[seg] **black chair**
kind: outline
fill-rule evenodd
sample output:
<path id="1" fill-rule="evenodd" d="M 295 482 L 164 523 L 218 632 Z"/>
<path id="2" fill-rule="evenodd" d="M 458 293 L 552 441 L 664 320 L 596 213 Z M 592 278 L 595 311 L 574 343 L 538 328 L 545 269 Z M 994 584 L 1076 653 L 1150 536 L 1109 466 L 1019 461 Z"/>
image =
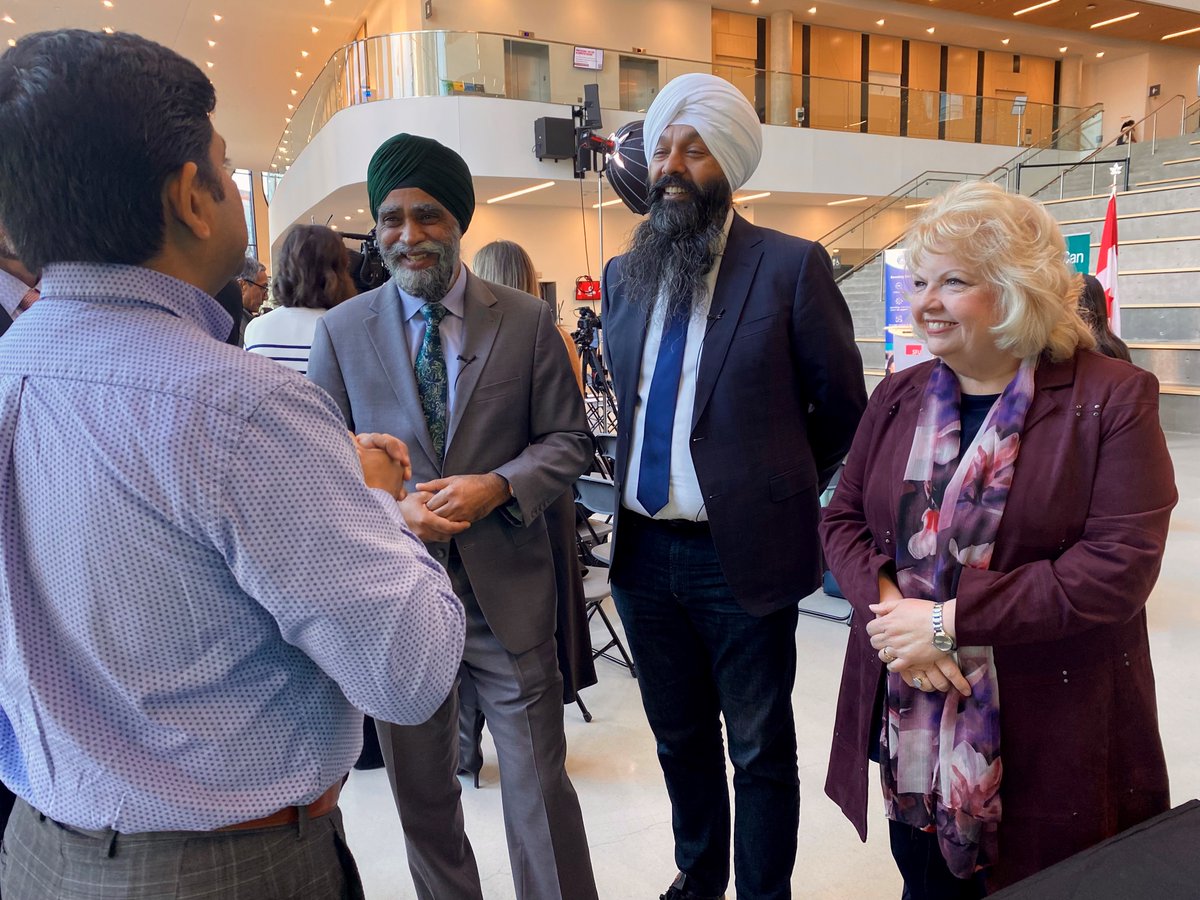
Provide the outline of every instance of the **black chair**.
<path id="1" fill-rule="evenodd" d="M 609 639 L 601 648 L 593 648 L 593 658 L 603 657 L 628 669 L 632 677 L 637 678 L 634 664 L 601 603 L 611 594 L 607 574 L 607 551 L 611 549 L 611 542 L 600 542 L 596 523 L 591 522 L 592 514 L 612 518 L 616 511 L 616 497 L 614 481 L 596 476 L 582 475 L 576 481 L 577 504 L 583 509 L 585 525 L 595 539 L 591 544 L 581 538 L 581 561 L 585 567 L 584 590 L 588 621 L 598 614 L 609 633 Z M 604 560 L 596 553 L 601 547 Z"/>

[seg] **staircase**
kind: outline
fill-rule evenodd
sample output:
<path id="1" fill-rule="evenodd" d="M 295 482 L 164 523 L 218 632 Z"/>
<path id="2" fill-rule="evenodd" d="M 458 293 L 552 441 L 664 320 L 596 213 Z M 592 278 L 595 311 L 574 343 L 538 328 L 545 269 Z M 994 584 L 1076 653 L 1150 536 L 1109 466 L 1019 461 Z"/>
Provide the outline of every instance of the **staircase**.
<path id="1" fill-rule="evenodd" d="M 1131 145 L 1130 190 L 1117 195 L 1119 246 L 1119 293 L 1122 312 L 1122 336 L 1130 348 L 1133 361 L 1159 377 L 1161 418 L 1164 430 L 1200 434 L 1200 137 L 1186 136 L 1159 142 L 1153 154 L 1149 144 Z M 1088 232 L 1091 237 L 1093 270 L 1096 262 L 1108 196 L 1103 189 L 1092 195 L 1043 201 L 1066 233 Z M 1079 175 L 1078 170 L 1068 174 L 1068 180 Z"/>

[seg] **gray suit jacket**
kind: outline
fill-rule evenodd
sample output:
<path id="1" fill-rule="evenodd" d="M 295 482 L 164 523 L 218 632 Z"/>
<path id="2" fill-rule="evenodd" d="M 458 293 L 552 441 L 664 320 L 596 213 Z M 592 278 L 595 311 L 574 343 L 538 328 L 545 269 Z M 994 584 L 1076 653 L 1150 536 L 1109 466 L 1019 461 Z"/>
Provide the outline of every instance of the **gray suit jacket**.
<path id="1" fill-rule="evenodd" d="M 476 597 L 492 631 L 510 653 L 521 653 L 552 637 L 555 629 L 555 580 L 543 511 L 586 469 L 593 452 L 584 410 L 563 342 L 546 304 L 528 294 L 482 281 L 468 271 L 464 307 L 463 365 L 455 386 L 454 412 L 448 428 L 445 461 L 436 460 L 421 404 L 404 329 L 400 299 L 394 281 L 337 306 L 317 323 L 307 376 L 330 393 L 353 431 L 393 433 L 409 446 L 415 483 L 455 474 L 498 472 L 510 482 L 515 502 L 496 510 L 454 539 Z M 449 553 L 449 544 L 431 544 L 429 552 L 445 566 Z"/>

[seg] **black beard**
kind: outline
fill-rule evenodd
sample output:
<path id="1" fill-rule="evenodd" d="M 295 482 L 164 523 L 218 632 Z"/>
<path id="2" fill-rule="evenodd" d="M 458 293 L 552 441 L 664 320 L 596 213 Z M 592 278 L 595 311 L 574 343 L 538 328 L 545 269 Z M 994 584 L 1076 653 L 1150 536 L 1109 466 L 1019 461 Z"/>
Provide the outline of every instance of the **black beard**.
<path id="1" fill-rule="evenodd" d="M 459 245 L 457 239 L 448 242 L 426 241 L 412 247 L 400 242 L 379 248 L 385 264 L 400 289 L 412 296 L 430 302 L 440 302 L 448 291 L 458 267 L 459 259 Z M 432 266 L 421 270 L 411 271 L 399 265 L 400 258 L 415 250 L 437 253 L 438 261 Z"/>
<path id="2" fill-rule="evenodd" d="M 648 218 L 636 227 L 622 265 L 626 296 L 649 311 L 655 310 L 660 294 L 665 295 L 662 313 L 667 318 L 690 318 L 696 300 L 705 296 L 707 289 L 706 280 L 721 247 L 725 221 L 732 203 L 732 193 L 729 183 L 723 178 L 706 187 L 699 187 L 676 176 L 664 176 L 650 189 L 649 198 L 651 206 Z M 677 187 L 688 190 L 691 200 L 664 200 L 667 187 Z"/>

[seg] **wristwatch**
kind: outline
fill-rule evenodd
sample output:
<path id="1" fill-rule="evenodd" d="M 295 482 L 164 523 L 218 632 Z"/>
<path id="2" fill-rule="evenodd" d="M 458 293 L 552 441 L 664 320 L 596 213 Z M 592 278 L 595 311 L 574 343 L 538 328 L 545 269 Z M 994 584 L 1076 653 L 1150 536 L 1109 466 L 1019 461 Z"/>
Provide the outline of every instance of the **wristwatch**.
<path id="1" fill-rule="evenodd" d="M 957 645 L 953 637 L 945 631 L 943 624 L 943 603 L 934 603 L 932 615 L 933 635 L 933 644 L 937 650 L 948 653 L 957 649 Z"/>

